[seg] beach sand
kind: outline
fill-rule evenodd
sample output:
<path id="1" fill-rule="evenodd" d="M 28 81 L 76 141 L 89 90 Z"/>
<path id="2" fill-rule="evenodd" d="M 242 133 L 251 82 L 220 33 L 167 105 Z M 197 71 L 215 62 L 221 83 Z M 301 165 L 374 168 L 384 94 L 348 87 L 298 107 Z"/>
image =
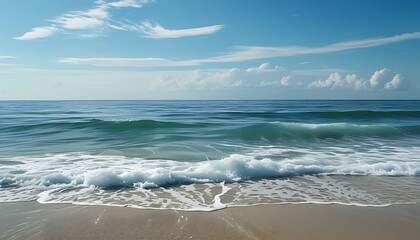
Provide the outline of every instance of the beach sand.
<path id="1" fill-rule="evenodd" d="M 0 239 L 133 239 L 304 239 L 417 239 L 420 235 L 420 204 L 402 205 L 396 205 L 388 207 L 368 207 L 346 206 L 333 204 L 329 205 L 306 204 L 298 205 L 262 205 L 258 206 L 229 208 L 212 212 L 193 212 L 169 210 L 148 210 L 128 208 L 99 206 L 84 206 L 65 204 L 40 204 L 36 202 L 22 202 L 18 203 L 0 203 Z"/>

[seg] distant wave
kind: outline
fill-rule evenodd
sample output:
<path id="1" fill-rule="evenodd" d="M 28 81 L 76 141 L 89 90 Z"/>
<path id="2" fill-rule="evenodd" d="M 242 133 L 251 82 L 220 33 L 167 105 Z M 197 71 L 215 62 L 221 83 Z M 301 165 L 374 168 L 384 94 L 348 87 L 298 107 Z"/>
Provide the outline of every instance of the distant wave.
<path id="1" fill-rule="evenodd" d="M 47 130 L 49 129 L 57 131 L 61 130 L 90 129 L 94 129 L 108 131 L 120 131 L 143 130 L 148 130 L 174 128 L 186 128 L 199 127 L 199 125 L 182 123 L 176 122 L 169 122 L 150 120 L 108 120 L 92 119 L 88 121 L 72 122 L 60 122 L 38 123 L 14 126 L 3 127 L 2 131 L 9 132 L 21 132 L 41 129 L 42 130 Z"/>
<path id="2" fill-rule="evenodd" d="M 408 125 L 402 126 L 383 124 L 358 124 L 342 122 L 330 123 L 308 123 L 277 121 L 264 123 L 245 125 L 231 125 L 215 127 L 208 123 L 189 123 L 151 120 L 106 120 L 92 119 L 88 121 L 72 122 L 53 122 L 3 126 L 0 130 L 0 132 L 11 134 L 22 134 L 30 136 L 46 134 L 57 134 L 72 131 L 84 131 L 88 133 L 92 131 L 108 133 L 131 133 L 162 130 L 161 133 L 176 133 L 176 129 L 194 129 L 193 133 L 202 133 L 202 137 L 217 137 L 216 140 L 233 140 L 237 139 L 246 140 L 303 140 L 309 141 L 319 139 L 339 139 L 347 137 L 373 137 L 396 138 L 420 135 L 420 125 Z M 193 138 L 198 135 L 186 135 L 184 136 Z M 124 134 L 120 136 L 124 139 Z"/>
<path id="3" fill-rule="evenodd" d="M 420 111 L 383 111 L 361 110 L 357 110 L 353 111 L 322 111 L 300 112 L 283 112 L 261 111 L 241 112 L 243 111 L 230 111 L 220 112 L 217 114 L 235 117 L 244 117 L 267 118 L 287 119 L 290 118 L 314 118 L 337 119 L 347 119 L 358 120 L 356 119 L 365 120 L 371 119 L 390 118 L 420 118 Z"/>
<path id="4" fill-rule="evenodd" d="M 315 112 L 310 112 L 304 114 L 324 118 L 338 119 L 343 118 L 361 119 L 380 118 L 420 118 L 420 111 L 372 111 L 362 110 L 359 110 L 355 111 L 349 111 Z"/>
<path id="5" fill-rule="evenodd" d="M 263 138 L 268 140 L 283 139 L 304 139 L 308 140 L 313 139 L 336 139 L 346 137 L 353 137 L 357 136 L 366 137 L 399 137 L 409 135 L 416 135 L 420 134 L 420 125 L 410 126 L 403 126 L 379 125 L 362 125 L 346 123 L 330 123 L 314 124 L 290 122 L 272 122 L 270 123 L 266 123 L 242 127 L 230 132 L 235 136 L 244 139 L 255 140 Z"/>

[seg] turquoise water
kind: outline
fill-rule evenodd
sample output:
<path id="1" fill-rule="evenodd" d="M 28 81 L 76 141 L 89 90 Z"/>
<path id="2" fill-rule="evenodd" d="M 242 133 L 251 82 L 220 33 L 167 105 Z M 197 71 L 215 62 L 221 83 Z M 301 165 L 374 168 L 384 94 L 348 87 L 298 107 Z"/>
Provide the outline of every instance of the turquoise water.
<path id="1" fill-rule="evenodd" d="M 229 206 L 269 203 L 303 203 L 310 202 L 325 203 L 336 202 L 346 204 L 375 205 L 416 202 L 420 199 L 420 101 L 50 101 L 0 101 L 0 200 L 5 202 L 36 200 L 43 203 L 56 202 L 67 202 L 83 204 L 103 204 L 151 208 L 201 209 L 208 210 Z"/>

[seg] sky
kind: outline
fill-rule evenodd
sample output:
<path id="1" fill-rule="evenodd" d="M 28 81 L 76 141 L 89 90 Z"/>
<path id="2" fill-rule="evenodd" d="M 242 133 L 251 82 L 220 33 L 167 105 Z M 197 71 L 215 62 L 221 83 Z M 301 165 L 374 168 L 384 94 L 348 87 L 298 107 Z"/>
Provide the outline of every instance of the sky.
<path id="1" fill-rule="evenodd" d="M 0 9 L 0 100 L 16 100 L 165 99 L 420 99 L 420 1 L 404 0 L 233 0 L 3 0 Z"/>

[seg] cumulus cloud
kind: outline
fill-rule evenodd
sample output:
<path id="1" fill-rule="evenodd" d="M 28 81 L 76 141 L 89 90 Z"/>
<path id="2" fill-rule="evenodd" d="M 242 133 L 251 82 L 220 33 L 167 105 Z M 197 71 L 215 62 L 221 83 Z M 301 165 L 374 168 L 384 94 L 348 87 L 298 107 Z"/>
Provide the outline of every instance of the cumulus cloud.
<path id="1" fill-rule="evenodd" d="M 366 83 L 355 74 L 354 73 L 352 74 L 347 74 L 346 77 L 347 86 L 351 86 L 349 87 L 355 90 L 359 90 L 367 88 L 366 87 Z"/>
<path id="2" fill-rule="evenodd" d="M 358 77 L 355 73 L 351 74 L 343 75 L 341 73 L 337 72 L 332 73 L 327 79 L 323 80 L 319 79 L 308 84 L 308 88 L 331 88 L 359 90 L 380 89 L 386 89 L 390 90 L 399 88 L 402 82 L 401 74 L 396 74 L 390 81 L 389 70 L 390 69 L 384 68 L 374 72 L 372 76 L 368 80 Z"/>
<path id="3" fill-rule="evenodd" d="M 292 86 L 291 75 L 285 75 L 280 71 L 275 72 L 273 71 L 258 72 L 252 71 L 242 70 L 238 68 L 232 68 L 230 69 L 213 69 L 190 71 L 180 71 L 166 72 L 156 80 L 152 86 L 153 89 L 169 88 L 172 89 L 192 89 L 203 90 L 226 89 L 241 87 L 247 88 L 270 87 L 288 87 Z M 262 68 L 266 67 L 266 69 L 273 69 L 269 64 L 265 64 Z"/>
<path id="4" fill-rule="evenodd" d="M 269 63 L 265 63 L 261 64 L 258 68 L 258 70 L 265 71 L 263 70 L 267 70 L 271 68 Z"/>
<path id="5" fill-rule="evenodd" d="M 315 81 L 309 84 L 308 87 L 311 88 L 334 88 L 343 87 L 345 83 L 343 78 L 339 72 L 331 73 L 327 80 L 321 80 Z"/>
<path id="6" fill-rule="evenodd" d="M 263 63 L 258 67 L 257 68 L 253 67 L 249 68 L 245 71 L 250 72 L 267 72 L 280 71 L 284 70 L 284 68 L 277 66 L 271 67 L 271 64 L 269 63 Z"/>
<path id="7" fill-rule="evenodd" d="M 272 81 L 268 80 L 262 80 L 260 84 L 262 86 L 288 86 L 290 85 L 290 81 L 291 75 L 287 75 L 289 76 L 284 76 L 280 78 L 282 79 L 275 81 L 277 80 Z"/>
<path id="8" fill-rule="evenodd" d="M 289 76 L 282 77 L 281 81 L 280 79 L 280 84 L 283 86 L 287 86 L 291 83 L 290 82 L 291 75 L 287 75 Z"/>
<path id="9" fill-rule="evenodd" d="M 396 74 L 391 81 L 386 83 L 385 86 L 386 89 L 390 90 L 394 89 L 398 89 L 401 85 L 402 79 L 400 74 Z"/>
<path id="10" fill-rule="evenodd" d="M 369 81 L 371 87 L 373 88 L 378 86 L 380 82 L 389 70 L 390 69 L 384 68 L 383 69 L 376 71 L 375 72 L 372 76 Z"/>
<path id="11" fill-rule="evenodd" d="M 230 69 L 210 69 L 206 70 L 184 71 L 165 72 L 158 78 L 154 80 L 150 88 L 153 89 L 170 89 L 175 90 L 188 89 L 205 90 L 228 89 L 238 87 L 242 85 L 242 81 L 241 70 L 237 68 L 232 68 Z"/>

